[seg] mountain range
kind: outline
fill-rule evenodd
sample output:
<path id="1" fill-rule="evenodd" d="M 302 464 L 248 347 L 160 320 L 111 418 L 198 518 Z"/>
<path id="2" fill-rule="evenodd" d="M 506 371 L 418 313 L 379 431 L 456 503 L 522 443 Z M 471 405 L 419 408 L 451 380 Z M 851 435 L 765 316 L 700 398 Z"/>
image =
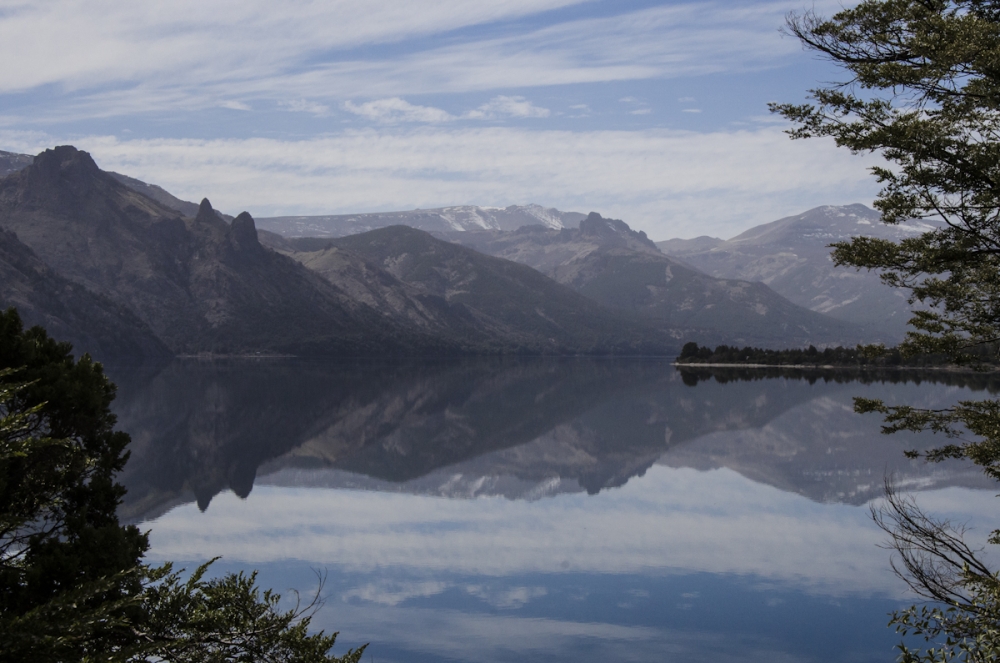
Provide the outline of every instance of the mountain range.
<path id="1" fill-rule="evenodd" d="M 43 152 L 26 165 L 0 180 L 0 226 L 11 234 L 9 245 L 27 257 L 29 251 L 52 273 L 133 314 L 173 354 L 291 354 L 295 355 L 505 353 L 636 353 L 673 354 L 684 333 L 633 317 L 623 317 L 526 267 L 455 247 L 418 230 L 397 226 L 350 238 L 353 243 L 312 258 L 310 268 L 261 244 L 253 218 L 244 212 L 229 222 L 204 199 L 196 211 L 159 189 L 133 179 L 101 171 L 87 153 L 65 146 Z M 459 263 L 477 295 L 471 297 L 457 282 L 446 288 L 415 275 L 426 272 L 446 273 Z M 96 354 L 104 352 L 79 333 L 72 340 Z M 58 317 L 54 311 L 39 311 L 33 320 Z M 401 269 L 418 255 L 419 270 Z M 377 260 L 370 253 L 381 245 Z M 12 295 L 3 304 L 16 303 Z"/>
<path id="2" fill-rule="evenodd" d="M 470 206 L 458 206 L 434 209 L 346 215 L 272 217 L 257 219 L 259 228 L 289 237 L 341 237 L 395 225 L 403 225 L 430 232 L 473 230 L 515 230 L 526 225 L 540 225 L 550 228 L 575 227 L 586 215 L 575 212 L 565 212 L 532 204 L 502 208 Z"/>
<path id="3" fill-rule="evenodd" d="M 123 305 L 144 322 L 174 354 L 209 352 L 214 354 L 356 352 L 382 348 L 397 351 L 441 345 L 438 341 L 401 326 L 355 301 L 323 278 L 259 244 L 252 218 L 245 213 L 229 224 L 219 217 L 205 199 L 194 217 L 187 217 L 126 186 L 98 168 L 88 154 L 67 146 L 42 152 L 31 165 L 0 180 L 0 225 L 12 232 L 55 272 L 92 292 Z"/>
<path id="4" fill-rule="evenodd" d="M 0 227 L 13 234 L 5 239 L 4 268 L 17 275 L 0 287 L 0 303 L 24 308 L 26 322 L 63 330 L 74 344 L 102 356 L 152 354 L 150 338 L 173 354 L 360 354 L 385 351 L 396 353 L 673 353 L 685 341 L 775 347 L 846 344 L 893 340 L 882 321 L 858 315 L 870 307 L 868 299 L 848 297 L 832 286 L 851 279 L 819 263 L 830 263 L 822 248 L 788 257 L 794 247 L 818 245 L 822 223 L 784 220 L 753 230 L 727 242 L 710 238 L 655 243 L 622 221 L 531 205 L 503 208 L 457 207 L 407 212 L 317 217 L 276 217 L 262 222 L 281 234 L 257 229 L 258 222 L 245 212 L 234 218 L 216 211 L 206 199 L 200 205 L 177 198 L 160 187 L 122 174 L 101 171 L 87 154 L 66 145 L 33 157 L 0 151 Z M 123 319 L 96 326 L 51 297 L 30 294 L 41 272 L 85 291 L 89 310 L 115 309 Z M 786 269 L 764 270 L 776 245 Z M 819 279 L 805 277 L 824 269 L 825 300 L 814 295 Z M 32 259 L 37 273 L 33 282 L 23 270 Z M 825 235 L 838 238 L 849 230 L 836 226 Z M 776 288 L 800 290 L 786 299 Z M 855 226 L 872 221 L 854 216 Z"/>
<path id="5" fill-rule="evenodd" d="M 726 279 L 707 275 L 663 254 L 643 232 L 636 232 L 621 220 L 606 219 L 592 212 L 575 228 L 551 229 L 536 225 L 523 227 L 515 232 L 488 230 L 442 233 L 442 237 L 484 253 L 525 264 L 607 307 L 675 327 L 711 329 L 728 338 L 730 344 L 774 346 L 821 344 L 835 345 L 880 340 L 877 332 L 866 332 L 850 323 L 836 320 L 792 303 L 761 283 L 751 280 Z"/>
<path id="6" fill-rule="evenodd" d="M 766 284 L 776 292 L 796 304 L 840 320 L 860 325 L 869 331 L 884 334 L 893 342 L 902 340 L 911 311 L 906 292 L 885 286 L 876 274 L 844 267 L 835 267 L 831 259 L 829 244 L 860 235 L 898 240 L 924 232 L 934 227 L 930 222 L 912 222 L 896 225 L 882 224 L 879 213 L 859 203 L 840 207 L 826 206 L 752 228 L 728 240 L 704 236 L 693 239 L 674 239 L 656 243 L 662 252 L 707 274 L 720 278 L 749 280 Z"/>

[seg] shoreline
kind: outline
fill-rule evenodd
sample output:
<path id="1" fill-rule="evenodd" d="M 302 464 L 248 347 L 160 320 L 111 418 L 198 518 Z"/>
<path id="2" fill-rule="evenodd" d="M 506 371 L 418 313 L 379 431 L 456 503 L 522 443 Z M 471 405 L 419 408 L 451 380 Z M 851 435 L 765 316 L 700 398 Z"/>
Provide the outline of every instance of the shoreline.
<path id="1" fill-rule="evenodd" d="M 685 363 L 676 361 L 671 364 L 676 367 L 685 367 L 694 368 L 698 367 L 713 368 L 771 368 L 817 370 L 900 370 L 933 371 L 985 374 L 1000 372 L 1000 367 L 994 367 L 987 370 L 977 370 L 973 368 L 952 365 L 946 366 L 883 366 L 861 365 L 848 366 L 838 365 L 795 364 L 761 364 L 739 363 Z"/>

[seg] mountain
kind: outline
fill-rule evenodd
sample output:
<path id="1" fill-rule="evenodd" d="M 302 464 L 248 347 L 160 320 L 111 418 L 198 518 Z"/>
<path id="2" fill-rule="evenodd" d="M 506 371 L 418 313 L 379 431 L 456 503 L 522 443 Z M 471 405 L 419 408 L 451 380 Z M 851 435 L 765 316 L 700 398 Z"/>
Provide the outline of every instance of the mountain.
<path id="1" fill-rule="evenodd" d="M 252 217 L 244 212 L 228 225 L 204 199 L 194 218 L 184 218 L 171 209 L 131 189 L 98 168 L 88 154 L 65 145 L 42 153 L 27 167 L 0 180 L 0 226 L 14 232 L 52 271 L 131 310 L 175 353 L 310 353 L 446 351 L 455 345 L 430 337 L 375 311 L 292 260 L 260 245 Z"/>
<path id="2" fill-rule="evenodd" d="M 527 226 L 514 231 L 472 231 L 441 233 L 440 237 L 484 253 L 526 264 L 599 303 L 676 328 L 695 328 L 711 330 L 728 344 L 778 346 L 817 344 L 854 344 L 863 340 L 881 340 L 857 326 L 827 317 L 792 303 L 761 283 L 709 276 L 663 254 L 644 233 L 633 231 L 626 223 L 592 213 L 575 229 L 551 229 L 540 226 Z"/>
<path id="3" fill-rule="evenodd" d="M 319 240 L 314 238 L 281 240 L 275 246 L 294 247 L 288 255 L 379 309 L 391 309 L 430 331 L 447 328 L 469 341 L 497 346 L 512 339 L 530 352 L 567 352 L 649 354 L 674 353 L 686 335 L 683 329 L 660 329 L 636 317 L 623 316 L 521 264 L 497 258 L 433 237 L 429 233 L 405 226 L 392 226 L 342 238 Z M 446 315 L 445 325 L 434 317 Z M 430 310 L 430 302 L 442 302 Z M 295 251 L 295 246 L 313 250 Z M 401 281 L 407 289 L 396 286 Z"/>
<path id="4" fill-rule="evenodd" d="M 153 333 L 150 328 L 126 308 L 56 274 L 11 232 L 0 229 L 0 307 L 16 307 L 26 328 L 40 324 L 54 338 L 72 343 L 77 355 L 86 352 L 99 361 L 130 361 L 154 360 L 169 357 L 171 352 Z"/>
<path id="5" fill-rule="evenodd" d="M 687 240 L 675 239 L 656 243 L 664 253 L 715 277 L 762 282 L 794 303 L 837 319 L 860 325 L 873 334 L 884 334 L 894 343 L 903 337 L 910 314 L 905 292 L 886 287 L 875 274 L 833 265 L 828 245 L 855 236 L 869 236 L 897 240 L 927 231 L 934 226 L 923 221 L 891 226 L 883 224 L 879 214 L 863 205 L 855 204 L 841 207 L 825 206 L 753 228 L 728 240 L 706 237 Z"/>
<path id="6" fill-rule="evenodd" d="M 199 210 L 199 204 L 179 199 L 159 186 L 147 183 L 132 177 L 108 170 L 108 174 L 126 186 L 158 202 L 168 208 L 176 211 L 187 217 L 193 217 L 197 215 Z M 228 222 L 232 222 L 234 217 L 215 211 L 219 217 Z"/>
<path id="7" fill-rule="evenodd" d="M 565 212 L 535 205 L 500 207 L 459 206 L 424 210 L 344 215 L 271 217 L 257 219 L 259 228 L 287 237 L 341 237 L 395 225 L 404 225 L 427 231 L 500 230 L 513 230 L 526 225 L 542 225 L 549 228 L 575 227 L 586 215 L 574 212 Z"/>
<path id="8" fill-rule="evenodd" d="M 614 313 L 529 268 L 449 244 L 416 229 L 395 226 L 348 238 L 305 252 L 289 248 L 294 241 L 266 233 L 263 238 L 294 259 L 261 244 L 254 220 L 245 211 L 229 223 L 204 199 L 193 216 L 183 217 L 184 202 L 140 181 L 101 171 L 87 153 L 65 146 L 43 152 L 26 167 L 0 180 L 0 226 L 14 232 L 52 271 L 132 312 L 176 354 L 245 354 L 576 353 L 676 354 L 684 333 L 663 329 Z M 152 192 L 174 208 L 147 195 Z"/>
<path id="9" fill-rule="evenodd" d="M 0 151 L 0 178 L 18 171 L 26 167 L 31 164 L 33 157 L 29 155 L 19 154 L 4 151 Z"/>

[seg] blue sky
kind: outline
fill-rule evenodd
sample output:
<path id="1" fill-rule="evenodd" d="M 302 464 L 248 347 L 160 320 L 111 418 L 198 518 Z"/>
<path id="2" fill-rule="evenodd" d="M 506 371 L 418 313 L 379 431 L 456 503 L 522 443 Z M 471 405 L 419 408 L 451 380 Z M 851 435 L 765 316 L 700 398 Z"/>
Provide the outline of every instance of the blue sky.
<path id="1" fill-rule="evenodd" d="M 869 203 L 877 189 L 866 169 L 873 159 L 854 157 L 822 141 L 789 141 L 765 106 L 771 100 L 800 101 L 808 88 L 841 75 L 778 31 L 787 12 L 806 8 L 802 0 L 729 2 L 506 0 L 492 2 L 389 0 L 211 2 L 207 0 L 140 3 L 111 0 L 51 0 L 45 3 L 0 0 L 0 55 L 9 65 L 0 72 L 0 150 L 31 152 L 69 142 L 90 151 L 101 166 L 157 183 L 185 199 L 211 198 L 216 207 L 232 213 L 246 209 L 256 216 L 358 212 L 467 204 L 498 206 L 531 203 L 622 218 L 657 239 L 708 234 L 729 237 L 748 227 L 823 204 Z M 824 0 L 807 5 L 822 13 L 837 11 L 841 4 Z"/>

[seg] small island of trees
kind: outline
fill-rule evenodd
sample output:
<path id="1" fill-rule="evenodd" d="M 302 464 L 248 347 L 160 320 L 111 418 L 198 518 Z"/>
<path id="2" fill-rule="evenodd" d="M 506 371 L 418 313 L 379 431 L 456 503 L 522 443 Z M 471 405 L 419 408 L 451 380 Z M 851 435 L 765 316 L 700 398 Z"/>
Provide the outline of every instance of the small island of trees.
<path id="1" fill-rule="evenodd" d="M 941 353 L 931 353 L 912 355 L 905 354 L 898 348 L 885 348 L 881 346 L 859 346 L 852 348 L 840 347 L 819 349 L 812 345 L 807 348 L 797 348 L 777 350 L 720 345 L 713 349 L 690 341 L 684 345 L 675 363 L 686 365 L 793 366 L 861 368 L 937 368 L 957 365 L 954 357 Z M 994 366 L 996 353 L 986 347 L 982 347 L 965 359 L 967 363 L 980 366 L 988 364 Z"/>

